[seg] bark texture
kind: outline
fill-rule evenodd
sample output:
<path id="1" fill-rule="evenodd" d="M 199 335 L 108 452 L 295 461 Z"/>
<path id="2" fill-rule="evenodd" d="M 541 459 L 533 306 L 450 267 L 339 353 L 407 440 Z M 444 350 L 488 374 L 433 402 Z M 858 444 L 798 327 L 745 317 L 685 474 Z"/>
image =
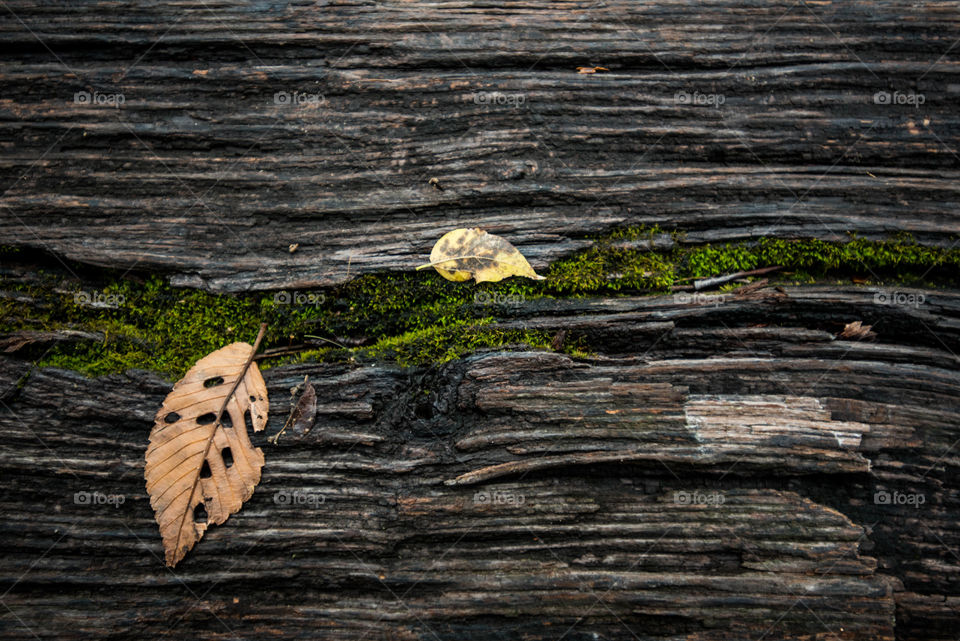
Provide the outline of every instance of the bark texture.
<path id="1" fill-rule="evenodd" d="M 527 302 L 496 311 L 500 327 L 562 330 L 584 339 L 595 355 L 582 359 L 522 348 L 481 353 L 437 368 L 402 369 L 381 363 L 317 364 L 266 370 L 272 410 L 266 436 L 278 431 L 289 409 L 288 389 L 309 374 L 317 389 L 318 423 L 306 437 L 266 444 L 262 481 L 241 512 L 211 530 L 174 572 L 167 569 L 143 480 L 143 458 L 154 414 L 171 386 L 146 370 L 94 379 L 0 355 L 0 515 L 0 637 L 14 639 L 224 638 L 649 640 L 876 639 L 955 641 L 960 598 L 960 456 L 960 293 L 927 291 L 917 306 L 902 306 L 862 288 L 802 287 L 729 295 Z M 686 243 L 797 236 L 843 239 L 849 231 L 874 239 L 905 230 L 927 245 L 951 246 L 958 231 L 960 14 L 958 2 L 629 2 L 314 2 L 44 3 L 10 0 L 0 7 L 0 243 L 87 265 L 166 275 L 174 284 L 228 292 L 332 285 L 374 271 L 413 269 L 449 229 L 476 225 L 509 239 L 539 271 L 615 226 L 655 224 L 686 232 Z M 99 336 L 39 331 L 0 343 L 3 350 Z M 873 324 L 874 342 L 836 339 L 846 322 Z"/>
<path id="2" fill-rule="evenodd" d="M 707 305 L 648 298 L 527 304 L 511 312 L 533 326 L 567 325 L 575 312 L 578 332 L 605 348 L 586 360 L 534 351 L 480 353 L 436 368 L 402 369 L 374 363 L 293 365 L 264 371 L 272 406 L 268 430 L 252 437 L 266 452 L 262 481 L 241 512 L 214 528 L 173 572 L 163 568 L 161 543 L 143 484 L 143 455 L 154 415 L 170 385 L 145 371 L 90 380 L 60 369 L 35 370 L 6 399 L 1 421 L 5 478 L 2 579 L 8 615 L 0 619 L 4 638 L 130 638 L 171 633 L 188 638 L 489 639 L 679 639 L 952 639 L 958 596 L 958 431 L 960 295 L 930 292 L 922 310 L 878 305 L 862 291 L 808 287 L 744 301 L 729 296 Z M 270 445 L 264 439 L 279 430 L 292 403 L 287 391 L 308 373 L 317 391 L 317 423 L 309 434 Z M 835 333 L 853 318 L 874 323 L 875 342 L 837 340 Z M 793 318 L 781 327 L 758 327 L 755 318 Z M 944 344 L 926 345 L 924 325 L 936 330 Z M 4 371 L 23 366 L 7 359 Z"/>
<path id="3" fill-rule="evenodd" d="M 369 271 L 407 269 L 421 263 L 440 234 L 459 226 L 479 226 L 510 239 L 538 267 L 590 244 L 586 237 L 618 225 L 654 224 L 688 231 L 690 241 L 741 239 L 764 235 L 845 238 L 848 231 L 871 237 L 906 230 L 928 243 L 947 243 L 957 231 L 960 131 L 956 107 L 960 75 L 955 42 L 960 36 L 958 2 L 856 1 L 832 4 L 719 2 L 695 6 L 680 0 L 653 3 L 611 2 L 485 3 L 354 2 L 133 4 L 116 11 L 86 2 L 52 8 L 11 0 L 0 28 L 3 61 L 0 133 L 6 147 L 1 162 L 0 234 L 6 243 L 43 249 L 90 264 L 167 273 L 176 284 L 226 291 L 329 285 Z M 579 75 L 576 67 L 596 65 L 610 71 Z"/>

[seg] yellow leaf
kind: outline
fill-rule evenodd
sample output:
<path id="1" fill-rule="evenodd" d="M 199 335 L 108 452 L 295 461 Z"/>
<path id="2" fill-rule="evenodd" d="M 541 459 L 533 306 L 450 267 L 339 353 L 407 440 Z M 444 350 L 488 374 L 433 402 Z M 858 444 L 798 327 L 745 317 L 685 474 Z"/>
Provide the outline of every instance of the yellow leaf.
<path id="1" fill-rule="evenodd" d="M 446 279 L 457 282 L 462 282 L 473 278 L 478 282 L 495 282 L 513 276 L 521 276 L 542 281 L 544 277 L 537 275 L 524 257 L 514 246 L 504 239 L 480 229 L 471 229 L 461 228 L 448 233 L 439 239 L 431 252 L 430 263 L 417 267 L 418 270 L 432 266 Z"/>

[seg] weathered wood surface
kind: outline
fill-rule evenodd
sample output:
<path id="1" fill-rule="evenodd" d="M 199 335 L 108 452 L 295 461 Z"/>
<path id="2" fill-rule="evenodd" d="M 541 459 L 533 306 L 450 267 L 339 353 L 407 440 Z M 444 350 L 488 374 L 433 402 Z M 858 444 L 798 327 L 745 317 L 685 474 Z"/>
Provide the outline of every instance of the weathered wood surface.
<path id="1" fill-rule="evenodd" d="M 15 388 L 27 364 L 4 357 L 2 530 L 0 577 L 7 614 L 0 617 L 3 638 L 109 638 L 552 639 L 954 639 L 959 589 L 960 497 L 957 492 L 960 395 L 960 292 L 930 292 L 916 309 L 880 304 L 859 288 L 802 287 L 741 300 L 731 296 L 682 302 L 669 298 L 534 302 L 513 306 L 508 316 L 539 327 L 575 319 L 598 353 L 582 361 L 549 352 L 484 352 L 440 367 L 406 370 L 374 363 L 297 365 L 265 370 L 272 411 L 267 431 L 254 437 L 267 456 L 262 482 L 242 511 L 211 531 L 174 571 L 163 569 L 161 543 L 143 484 L 143 455 L 153 416 L 170 385 L 145 371 L 90 380 L 60 369 L 35 370 Z M 317 390 L 319 423 L 307 436 L 267 446 L 264 438 L 280 429 L 291 403 L 287 390 L 309 374 Z M 845 321 L 872 322 L 879 336 L 871 343 L 834 338 Z M 122 505 L 75 503 L 77 491 L 123 497 Z M 756 327 L 763 318 L 784 320 L 781 327 Z"/>
<path id="2" fill-rule="evenodd" d="M 28 0 L 11 0 L 0 17 L 0 145 L 0 239 L 89 263 L 169 274 L 174 283 L 225 291 L 328 285 L 369 271 L 407 269 L 421 262 L 440 232 L 472 224 L 509 237 L 538 267 L 589 244 L 586 236 L 623 224 L 655 224 L 687 230 L 691 241 L 750 238 L 762 235 L 842 237 L 851 230 L 867 237 L 907 230 L 928 243 L 948 243 L 957 232 L 960 132 L 956 102 L 960 85 L 960 3 L 854 0 L 843 3 L 634 1 L 515 3 L 456 2 L 136 3 L 117 9 L 98 3 L 39 5 Z M 274 103 L 277 92 L 300 96 L 300 105 Z M 578 75 L 576 67 L 596 65 L 610 71 Z M 91 94 L 88 103 L 75 104 L 76 92 Z M 110 105 L 113 94 L 123 94 L 123 105 Z"/>
<path id="3" fill-rule="evenodd" d="M 743 296 L 529 302 L 499 310 L 500 326 L 565 330 L 583 337 L 597 356 L 582 361 L 542 352 L 484 353 L 436 369 L 404 370 L 373 363 L 287 367 L 265 372 L 274 407 L 267 435 L 279 429 L 289 404 L 287 389 L 308 373 L 317 385 L 320 423 L 305 439 L 267 446 L 263 482 L 243 510 L 205 538 L 180 566 L 168 572 L 142 478 L 147 434 L 169 384 L 144 371 L 94 380 L 0 356 L 0 452 L 4 481 L 0 504 L 0 634 L 3 638 L 658 639 L 955 639 L 960 602 L 960 496 L 958 490 L 960 294 L 928 291 L 918 307 L 880 306 L 867 289 L 812 287 Z M 949 247 L 958 231 L 960 2 L 751 3 L 609 2 L 523 4 L 386 2 L 108 4 L 5 2 L 0 10 L 0 242 L 90 264 L 164 274 L 177 284 L 226 291 L 327 285 L 378 270 L 405 270 L 423 262 L 436 238 L 453 227 L 477 225 L 510 238 L 537 268 L 590 244 L 589 236 L 616 226 L 654 223 L 687 231 L 685 243 L 774 236 L 873 237 L 910 230 L 921 242 Z M 875 325 L 875 342 L 838 341 L 836 334 L 853 319 Z M 95 340 L 96 336 L 36 334 L 16 341 Z M 277 104 L 276 93 L 316 95 L 303 105 Z M 97 95 L 119 94 L 123 105 L 97 104 Z M 595 64 L 610 72 L 580 75 L 575 68 Z"/>

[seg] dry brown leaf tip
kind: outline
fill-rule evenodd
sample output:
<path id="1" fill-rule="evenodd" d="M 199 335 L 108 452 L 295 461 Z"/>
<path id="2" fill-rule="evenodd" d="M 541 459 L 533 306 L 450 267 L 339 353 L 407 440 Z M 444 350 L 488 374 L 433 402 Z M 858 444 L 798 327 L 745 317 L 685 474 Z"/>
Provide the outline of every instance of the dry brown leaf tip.
<path id="1" fill-rule="evenodd" d="M 221 524 L 251 496 L 260 479 L 264 459 L 262 449 L 252 446 L 246 427 L 248 420 L 256 432 L 266 427 L 269 406 L 266 386 L 253 357 L 266 328 L 262 327 L 254 346 L 240 342 L 231 344 L 200 359 L 174 387 L 157 413 L 146 455 L 145 477 L 147 490 L 163 540 L 167 566 L 175 566 L 200 539 L 210 524 Z M 207 516 L 203 519 L 200 505 Z"/>

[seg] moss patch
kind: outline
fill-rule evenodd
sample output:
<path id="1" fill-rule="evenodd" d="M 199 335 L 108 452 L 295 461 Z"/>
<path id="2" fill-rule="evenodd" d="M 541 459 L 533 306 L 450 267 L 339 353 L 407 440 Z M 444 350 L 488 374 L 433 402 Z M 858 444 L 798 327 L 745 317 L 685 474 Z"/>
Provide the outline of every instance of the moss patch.
<path id="1" fill-rule="evenodd" d="M 698 278 L 734 271 L 744 271 L 768 265 L 780 265 L 794 272 L 794 277 L 801 279 L 826 277 L 833 273 L 857 274 L 869 277 L 888 277 L 903 283 L 919 283 L 925 276 L 940 282 L 949 282 L 953 280 L 960 264 L 960 250 L 954 249 L 946 250 L 920 245 L 906 235 L 893 239 L 879 242 L 855 238 L 845 243 L 832 243 L 820 240 L 790 240 L 765 238 L 752 245 L 703 246 L 685 252 L 685 270 L 692 276 Z"/>
<path id="2" fill-rule="evenodd" d="M 359 352 L 365 356 L 395 361 L 401 365 L 440 364 L 463 356 L 482 348 L 503 348 L 507 346 L 540 349 L 551 349 L 552 336 L 546 331 L 502 330 L 490 327 L 491 319 L 481 319 L 474 321 L 457 321 L 445 327 L 437 326 L 419 330 L 412 330 L 396 336 L 385 337 L 366 350 L 347 350 L 335 348 L 325 348 L 303 352 L 286 362 L 300 362 L 312 360 L 337 360 Z M 567 349 L 574 356 L 586 356 L 585 352 L 580 351 L 574 346 Z"/>
<path id="3" fill-rule="evenodd" d="M 328 290 L 231 295 L 173 288 L 156 277 L 143 282 L 100 275 L 81 284 L 58 273 L 39 274 L 39 279 L 27 282 L 12 276 L 0 278 L 0 331 L 76 329 L 103 333 L 103 340 L 33 347 L 25 354 L 43 365 L 66 367 L 92 376 L 146 367 L 176 380 L 199 358 L 233 340 L 252 341 L 260 322 L 269 323 L 264 347 L 277 348 L 301 344 L 305 335 L 321 336 L 345 346 L 322 347 L 280 359 L 264 359 L 262 366 L 303 359 L 387 358 L 410 365 L 443 362 L 479 348 L 521 344 L 549 350 L 552 337 L 542 332 L 497 330 L 489 326 L 499 308 L 488 303 L 512 303 L 544 297 L 665 293 L 676 283 L 771 265 L 783 265 L 785 272 L 775 276 L 780 281 L 805 282 L 856 275 L 867 281 L 930 286 L 955 283 L 960 265 L 960 249 L 945 250 L 921 245 L 904 236 L 879 242 L 853 238 L 844 244 L 810 240 L 763 239 L 749 243 L 691 246 L 678 243 L 668 250 L 651 251 L 655 238 L 670 238 L 657 228 L 629 228 L 597 239 L 591 248 L 553 264 L 540 282 L 516 278 L 499 283 L 451 283 L 432 271 L 367 275 Z M 577 337 L 568 337 L 563 351 L 579 355 Z M 4 247 L 0 260 L 17 261 L 21 252 Z"/>

